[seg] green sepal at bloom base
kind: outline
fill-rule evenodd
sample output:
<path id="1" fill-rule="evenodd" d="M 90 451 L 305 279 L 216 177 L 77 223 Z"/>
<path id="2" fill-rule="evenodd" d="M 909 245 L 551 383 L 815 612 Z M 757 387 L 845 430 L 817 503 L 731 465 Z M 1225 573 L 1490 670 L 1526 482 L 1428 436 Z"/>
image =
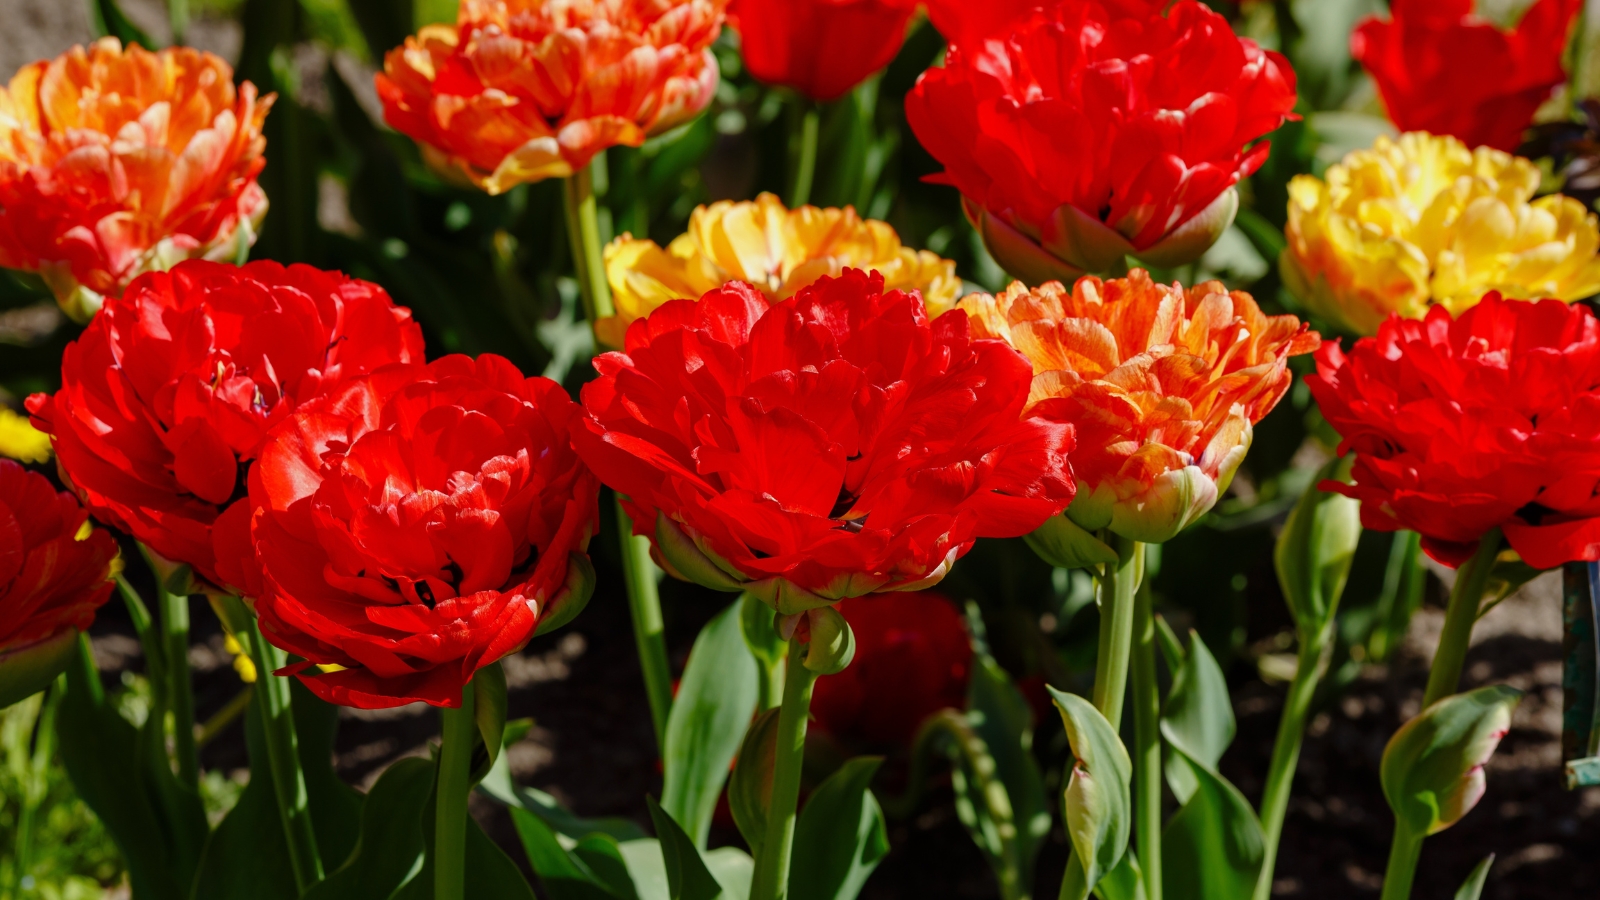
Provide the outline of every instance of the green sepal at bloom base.
<path id="1" fill-rule="evenodd" d="M 1064 900 L 1084 900 L 1095 886 L 1116 867 L 1127 849 L 1132 823 L 1131 781 L 1133 764 L 1118 735 L 1093 704 L 1081 697 L 1048 688 L 1061 715 L 1075 760 L 1064 795 L 1066 830 L 1074 852 L 1065 871 L 1060 897 Z"/>
<path id="2" fill-rule="evenodd" d="M 569 565 L 567 578 L 557 595 L 543 603 L 539 610 L 540 618 L 533 635 L 535 637 L 549 633 L 564 626 L 574 619 L 587 605 L 592 596 L 596 578 L 595 569 L 586 553 L 574 553 L 569 555 Z"/>
<path id="3" fill-rule="evenodd" d="M 1136 493 L 1124 494 L 1114 477 L 1093 486 L 1080 482 L 1078 492 L 1064 514 L 1085 531 L 1094 532 L 1105 530 L 1127 539 L 1149 544 L 1161 544 L 1170 540 L 1211 511 L 1220 496 L 1227 491 L 1233 477 L 1247 455 L 1253 440 L 1253 428 L 1247 420 L 1241 420 L 1237 440 L 1217 465 L 1217 476 L 1213 479 L 1198 463 L 1163 472 L 1145 484 L 1135 485 Z"/>
<path id="4" fill-rule="evenodd" d="M 742 598 L 729 605 L 701 630 L 693 646 L 668 719 L 663 755 L 664 775 L 661 805 L 701 849 L 705 847 L 717 801 L 728 778 L 730 766 L 739 750 L 743 729 L 755 712 L 758 692 L 757 663 L 746 644 L 741 625 Z"/>
<path id="5" fill-rule="evenodd" d="M 78 629 L 69 627 L 38 641 L 22 646 L 10 648 L 0 653 L 0 709 L 6 708 L 44 690 L 63 672 L 77 655 L 79 635 Z"/>
<path id="6" fill-rule="evenodd" d="M 1344 495 L 1320 490 L 1318 486 L 1325 480 L 1347 481 L 1355 455 L 1349 454 L 1325 465 L 1317 474 L 1290 514 L 1274 549 L 1274 560 L 1281 587 L 1303 640 L 1323 627 L 1334 610 L 1343 591 L 1362 532 L 1359 502 Z"/>
<path id="7" fill-rule="evenodd" d="M 1506 685 L 1493 685 L 1441 699 L 1401 727 L 1389 741 L 1382 759 L 1380 774 L 1384 794 L 1399 823 L 1413 835 L 1432 835 L 1450 827 L 1474 807 L 1486 791 L 1485 766 L 1510 726 L 1512 712 L 1524 694 Z"/>
<path id="8" fill-rule="evenodd" d="M 1026 543 L 1042 559 L 1054 566 L 1065 569 L 1092 568 L 1118 562 L 1117 551 L 1063 514 L 1052 516 L 1034 531 L 1025 536 Z"/>
<path id="9" fill-rule="evenodd" d="M 1129 256 L 1155 268 L 1173 268 L 1199 259 L 1231 225 L 1240 207 L 1237 189 L 1231 189 L 1218 196 L 1206 208 L 1152 246 L 1140 251 L 1120 233 L 1069 203 L 1057 208 L 1036 236 L 1029 235 L 964 197 L 963 210 L 1000 268 L 1033 286 L 1053 280 L 1069 284 L 1085 274 L 1106 274 L 1120 270 Z"/>

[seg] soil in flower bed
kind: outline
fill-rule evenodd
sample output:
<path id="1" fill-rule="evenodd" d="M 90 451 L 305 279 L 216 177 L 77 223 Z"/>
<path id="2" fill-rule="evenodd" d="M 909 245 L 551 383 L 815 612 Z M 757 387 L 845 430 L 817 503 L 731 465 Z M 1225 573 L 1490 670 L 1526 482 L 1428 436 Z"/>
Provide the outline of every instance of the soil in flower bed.
<path id="1" fill-rule="evenodd" d="M 1560 580 L 1549 574 L 1486 615 L 1467 661 L 1465 687 L 1498 681 L 1527 691 L 1508 735 L 1488 768 L 1488 795 L 1458 826 L 1427 841 L 1414 898 L 1449 898 L 1482 856 L 1499 854 L 1484 895 L 1487 900 L 1600 897 L 1600 869 L 1589 849 L 1600 845 L 1600 787 L 1569 793 L 1560 785 Z M 519 781 L 550 791 L 584 816 L 630 816 L 648 830 L 644 795 L 660 795 L 661 778 L 621 586 L 603 577 L 590 607 L 569 628 L 539 640 L 506 663 L 512 717 L 533 716 L 536 728 L 508 754 Z M 1273 896 L 1310 899 L 1378 896 L 1392 821 L 1378 784 L 1378 764 L 1388 735 L 1418 708 L 1443 610 L 1430 606 L 1420 613 L 1392 664 L 1373 668 L 1314 717 L 1301 759 L 1284 835 Z M 866 886 L 864 900 L 998 897 L 988 867 L 956 817 L 948 789 L 934 790 L 911 817 L 890 823 L 892 851 Z M 345 710 L 335 750 L 337 769 L 351 784 L 368 787 L 386 765 L 401 756 L 423 754 L 438 732 L 437 714 L 425 706 L 383 711 Z M 1262 681 L 1244 661 L 1231 672 L 1240 732 L 1220 768 L 1252 801 L 1258 800 L 1285 689 Z M 198 714 L 202 719 L 223 706 L 239 689 L 213 616 L 196 600 L 194 649 Z M 681 666 L 699 628 L 732 598 L 670 583 L 663 585 L 674 664 Z M 94 627 L 95 647 L 104 669 L 141 669 L 137 643 L 120 604 L 111 603 Z M 235 724 L 204 749 L 201 762 L 208 768 L 232 773 L 245 767 L 242 733 Z M 1041 852 L 1035 897 L 1054 897 L 1066 856 L 1066 841 L 1058 829 Z M 523 858 L 506 812 L 477 797 L 473 813 L 519 863 Z M 713 829 L 712 844 L 740 844 L 730 822 Z M 1057 745 L 1055 722 L 1044 722 L 1037 741 L 1042 748 Z M 614 571 L 600 550 L 599 572 Z"/>

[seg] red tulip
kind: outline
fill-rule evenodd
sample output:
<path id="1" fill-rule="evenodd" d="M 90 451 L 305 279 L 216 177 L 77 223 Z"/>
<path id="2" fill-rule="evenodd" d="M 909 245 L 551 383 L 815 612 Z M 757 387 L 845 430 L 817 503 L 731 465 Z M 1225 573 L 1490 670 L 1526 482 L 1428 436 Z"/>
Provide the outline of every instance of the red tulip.
<path id="1" fill-rule="evenodd" d="M 743 55 L 751 74 L 761 81 L 792 88 L 820 102 L 837 99 L 889 64 L 900 50 L 917 5 L 916 0 L 730 0 L 729 19 L 739 33 Z"/>
<path id="2" fill-rule="evenodd" d="M 1132 0 L 1120 3 L 1074 2 L 1035 11 L 1014 24 L 1007 35 L 952 47 L 944 66 L 926 71 L 906 101 L 906 117 L 919 140 L 946 169 L 933 180 L 959 188 L 969 216 L 1003 268 L 1034 284 L 1105 271 L 1129 254 L 1163 267 L 1196 259 L 1229 225 L 1238 206 L 1234 184 L 1263 164 L 1269 145 L 1255 142 L 1290 116 L 1295 102 L 1294 75 L 1283 57 L 1235 36 L 1225 19 L 1193 0 L 1179 0 L 1165 17 Z"/>
<path id="3" fill-rule="evenodd" d="M 850 624 L 855 637 L 855 658 L 844 671 L 818 679 L 810 708 L 818 727 L 836 738 L 877 748 L 892 749 L 909 747 L 923 721 L 942 708 L 965 709 L 973 653 L 961 612 L 946 598 L 932 593 L 902 593 L 844 600 L 837 608 Z"/>
<path id="4" fill-rule="evenodd" d="M 1516 150 L 1536 111 L 1567 78 L 1560 64 L 1570 30 L 1583 0 L 1536 0 L 1513 29 L 1504 30 L 1474 14 L 1474 0 L 1393 0 L 1390 19 L 1369 18 L 1360 23 L 1351 36 L 1351 54 L 1362 63 L 1377 84 L 1392 122 L 1402 131 L 1421 131 L 1453 136 L 1472 147 L 1484 145 L 1507 151 Z"/>
<path id="5" fill-rule="evenodd" d="M 0 709 L 43 689 L 64 666 L 74 651 L 76 636 L 91 625 L 97 609 L 108 600 L 117 546 L 108 531 L 95 530 L 79 537 L 88 516 L 71 495 L 57 492 L 47 479 L 11 461 L 0 459 Z"/>
<path id="6" fill-rule="evenodd" d="M 838 278 L 825 278 L 772 306 L 757 289 L 739 281 L 709 292 L 698 301 L 672 300 L 628 328 L 624 349 L 595 359 L 601 377 L 585 386 L 581 399 L 589 417 L 574 432 L 574 446 L 606 483 L 625 495 L 637 532 L 653 536 L 658 560 L 674 575 L 722 590 L 748 589 L 786 615 L 876 591 L 917 590 L 938 582 L 976 538 L 1025 535 L 1071 501 L 1074 488 L 1066 454 L 1072 443 L 1070 426 L 1022 415 L 1033 371 L 1025 359 L 1001 342 L 971 340 L 965 313 L 951 312 L 930 323 L 917 293 L 884 292 L 882 275 L 851 269 Z"/>
<path id="7" fill-rule="evenodd" d="M 378 286 L 307 267 L 257 261 L 242 267 L 190 260 L 165 273 L 150 273 L 136 280 L 120 298 L 112 298 L 62 357 L 62 388 L 54 395 L 37 394 L 27 400 L 35 427 L 51 435 L 62 474 L 98 518 L 131 534 L 165 558 L 187 564 L 220 586 L 212 529 L 220 514 L 244 495 L 243 467 L 254 457 L 266 431 L 304 401 L 385 364 L 422 359 L 421 329 Z"/>
<path id="8" fill-rule="evenodd" d="M 307 660 L 287 669 L 325 701 L 361 708 L 386 708 L 419 701 L 442 707 L 459 707 L 463 688 L 476 671 L 521 648 L 535 633 L 564 625 L 588 599 L 594 577 L 584 550 L 597 525 L 599 483 L 571 450 L 568 427 L 582 412 L 556 382 L 525 377 L 503 357 L 448 356 L 428 365 L 391 366 L 300 408 L 268 435 L 249 479 L 250 530 L 261 586 L 255 605 L 268 641 Z"/>
<path id="9" fill-rule="evenodd" d="M 1003 35 L 1016 21 L 1035 9 L 1053 5 L 1059 0 L 926 0 L 929 17 L 938 31 L 951 43 L 980 41 L 987 37 Z M 1158 14 L 1167 6 L 1168 0 L 1102 0 L 1117 9 L 1140 15 Z"/>
<path id="10" fill-rule="evenodd" d="M 1497 525 L 1526 563 L 1541 569 L 1576 560 L 1600 561 L 1600 323 L 1583 304 L 1505 300 L 1493 291 L 1453 321 L 1445 307 L 1433 307 L 1421 322 L 1392 315 L 1374 337 L 1359 339 L 1347 356 L 1335 342 L 1325 343 L 1317 355 L 1317 374 L 1306 379 L 1326 418 L 1343 437 L 1339 452 L 1355 451 L 1354 484 L 1324 483 L 1324 487 L 1360 500 L 1364 526 L 1377 530 L 1411 529 L 1422 534 L 1424 549 L 1438 561 L 1457 566 L 1471 556 L 1482 536 Z"/>

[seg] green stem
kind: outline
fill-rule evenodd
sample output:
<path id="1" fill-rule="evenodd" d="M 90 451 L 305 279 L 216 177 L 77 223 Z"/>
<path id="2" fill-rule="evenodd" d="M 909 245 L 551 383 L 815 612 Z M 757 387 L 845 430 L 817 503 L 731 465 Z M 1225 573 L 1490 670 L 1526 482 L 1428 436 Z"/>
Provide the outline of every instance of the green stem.
<path id="1" fill-rule="evenodd" d="M 809 707 L 817 674 L 803 666 L 807 646 L 794 639 L 790 646 L 784 689 L 777 730 L 771 799 L 767 813 L 766 834 L 756 858 L 750 900 L 782 900 L 787 896 L 790 865 Z"/>
<path id="2" fill-rule="evenodd" d="M 1143 544 L 1117 536 L 1115 542 L 1120 562 L 1107 565 L 1099 581 L 1100 624 L 1093 698 L 1094 704 L 1115 730 L 1120 729 L 1132 647 L 1135 598 L 1143 567 Z"/>
<path id="3" fill-rule="evenodd" d="M 21 806 L 17 818 L 15 852 L 11 883 L 11 896 L 23 897 L 22 883 L 32 870 L 36 818 L 40 806 L 48 794 L 48 773 L 55 754 L 55 718 L 65 687 L 65 680 L 62 676 L 44 693 L 36 721 L 33 753 L 22 788 Z"/>
<path id="4" fill-rule="evenodd" d="M 170 27 L 172 32 L 172 43 L 176 46 L 181 46 L 185 44 L 186 32 L 190 17 L 189 6 L 189 0 L 167 0 Z"/>
<path id="5" fill-rule="evenodd" d="M 290 684 L 287 678 L 272 674 L 286 664 L 286 655 L 264 639 L 254 618 L 249 618 L 244 637 L 257 670 L 257 680 L 253 690 L 254 706 L 264 736 L 277 804 L 288 847 L 291 867 L 300 893 L 323 879 L 324 873 L 310 815 L 307 790 L 298 752 L 297 734 L 292 716 Z"/>
<path id="6" fill-rule="evenodd" d="M 1412 834 L 1409 828 L 1397 820 L 1380 900 L 1409 900 L 1416 870 L 1420 857 L 1423 840 L 1422 836 Z"/>
<path id="7" fill-rule="evenodd" d="M 673 701 L 671 675 L 664 635 L 664 623 L 656 577 L 656 568 L 649 554 L 649 539 L 633 534 L 631 522 L 618 499 L 616 507 L 619 539 L 621 544 L 624 574 L 637 647 L 658 748 L 664 750 L 666 728 Z"/>
<path id="8" fill-rule="evenodd" d="M 1420 561 L 1420 535 L 1412 531 L 1401 531 L 1394 533 L 1383 586 L 1373 617 L 1376 624 L 1367 645 L 1368 659 L 1376 664 L 1387 661 L 1420 602 L 1425 581 L 1425 570 Z"/>
<path id="9" fill-rule="evenodd" d="M 566 216 L 569 241 L 588 320 L 591 325 L 615 313 L 604 263 L 593 174 L 589 166 L 576 171 L 564 180 Z"/>
<path id="10" fill-rule="evenodd" d="M 1146 584 L 1135 591 L 1133 607 L 1131 671 L 1132 679 L 1134 729 L 1135 833 L 1138 856 L 1143 868 L 1146 900 L 1162 900 L 1161 843 L 1162 815 L 1162 760 L 1159 727 L 1161 700 L 1156 671 L 1156 632 L 1153 617 L 1151 588 Z"/>
<path id="11" fill-rule="evenodd" d="M 434 900 L 462 900 L 465 896 L 465 852 L 471 761 L 476 731 L 473 687 L 469 684 L 464 689 L 460 709 L 441 708 L 442 736 L 436 797 L 436 825 L 434 847 Z"/>
<path id="12" fill-rule="evenodd" d="M 168 666 L 168 709 L 172 715 L 174 752 L 178 779 L 184 785 L 198 792 L 198 752 L 194 729 L 194 704 L 191 673 L 187 655 L 190 629 L 189 598 L 169 593 L 163 586 L 158 588 L 161 632 Z"/>
<path id="13" fill-rule="evenodd" d="M 807 205 L 810 201 L 815 178 L 820 124 L 820 109 L 814 101 L 798 94 L 790 101 L 790 135 L 793 164 L 788 206 L 792 209 Z"/>
<path id="14" fill-rule="evenodd" d="M 1264 861 L 1254 896 L 1255 900 L 1270 900 L 1275 862 L 1294 775 L 1301 750 L 1307 721 L 1316 690 L 1327 664 L 1327 649 L 1330 645 L 1334 629 L 1334 617 L 1331 609 L 1326 624 L 1317 633 L 1301 638 L 1296 673 L 1289 689 L 1274 746 L 1261 805 L 1261 819 L 1264 835 Z"/>
<path id="15" fill-rule="evenodd" d="M 1459 569 L 1450 597 L 1444 626 L 1432 665 L 1423 703 L 1423 709 L 1455 693 L 1459 683 L 1472 632 L 1486 587 L 1502 542 L 1502 534 L 1496 527 L 1482 537 L 1477 552 Z"/>

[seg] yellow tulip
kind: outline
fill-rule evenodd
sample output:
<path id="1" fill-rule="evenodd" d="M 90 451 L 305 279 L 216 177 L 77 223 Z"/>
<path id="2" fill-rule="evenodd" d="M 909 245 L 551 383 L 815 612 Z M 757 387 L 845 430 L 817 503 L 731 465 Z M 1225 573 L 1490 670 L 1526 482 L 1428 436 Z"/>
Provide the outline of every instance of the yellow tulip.
<path id="1" fill-rule="evenodd" d="M 752 202 L 720 201 L 694 210 L 687 231 L 665 247 L 625 234 L 605 248 L 605 263 L 617 314 L 600 321 L 595 331 L 603 344 L 621 348 L 628 325 L 672 299 L 694 299 L 730 281 L 746 281 L 758 287 L 772 302 L 784 300 L 824 276 L 838 276 L 846 267 L 878 271 L 884 276 L 886 290 L 920 290 L 931 317 L 952 309 L 962 287 L 953 262 L 928 251 L 904 247 L 894 229 L 883 221 L 862 219 L 852 207 L 787 209 L 777 196 L 765 192 Z"/>
<path id="2" fill-rule="evenodd" d="M 1485 146 L 1473 151 L 1452 137 L 1410 131 L 1397 139 L 1381 136 L 1370 150 L 1356 150 L 1328 169 L 1325 179 L 1298 175 L 1289 186 L 1287 246 L 1279 262 L 1286 286 L 1312 314 L 1357 334 L 1373 334 L 1390 313 L 1420 319 L 1431 305 L 1443 305 L 1456 315 L 1493 289 L 1515 299 L 1554 298 L 1570 302 L 1600 293 L 1600 223 L 1579 201 L 1558 194 L 1534 199 L 1539 173 L 1530 161 Z"/>

